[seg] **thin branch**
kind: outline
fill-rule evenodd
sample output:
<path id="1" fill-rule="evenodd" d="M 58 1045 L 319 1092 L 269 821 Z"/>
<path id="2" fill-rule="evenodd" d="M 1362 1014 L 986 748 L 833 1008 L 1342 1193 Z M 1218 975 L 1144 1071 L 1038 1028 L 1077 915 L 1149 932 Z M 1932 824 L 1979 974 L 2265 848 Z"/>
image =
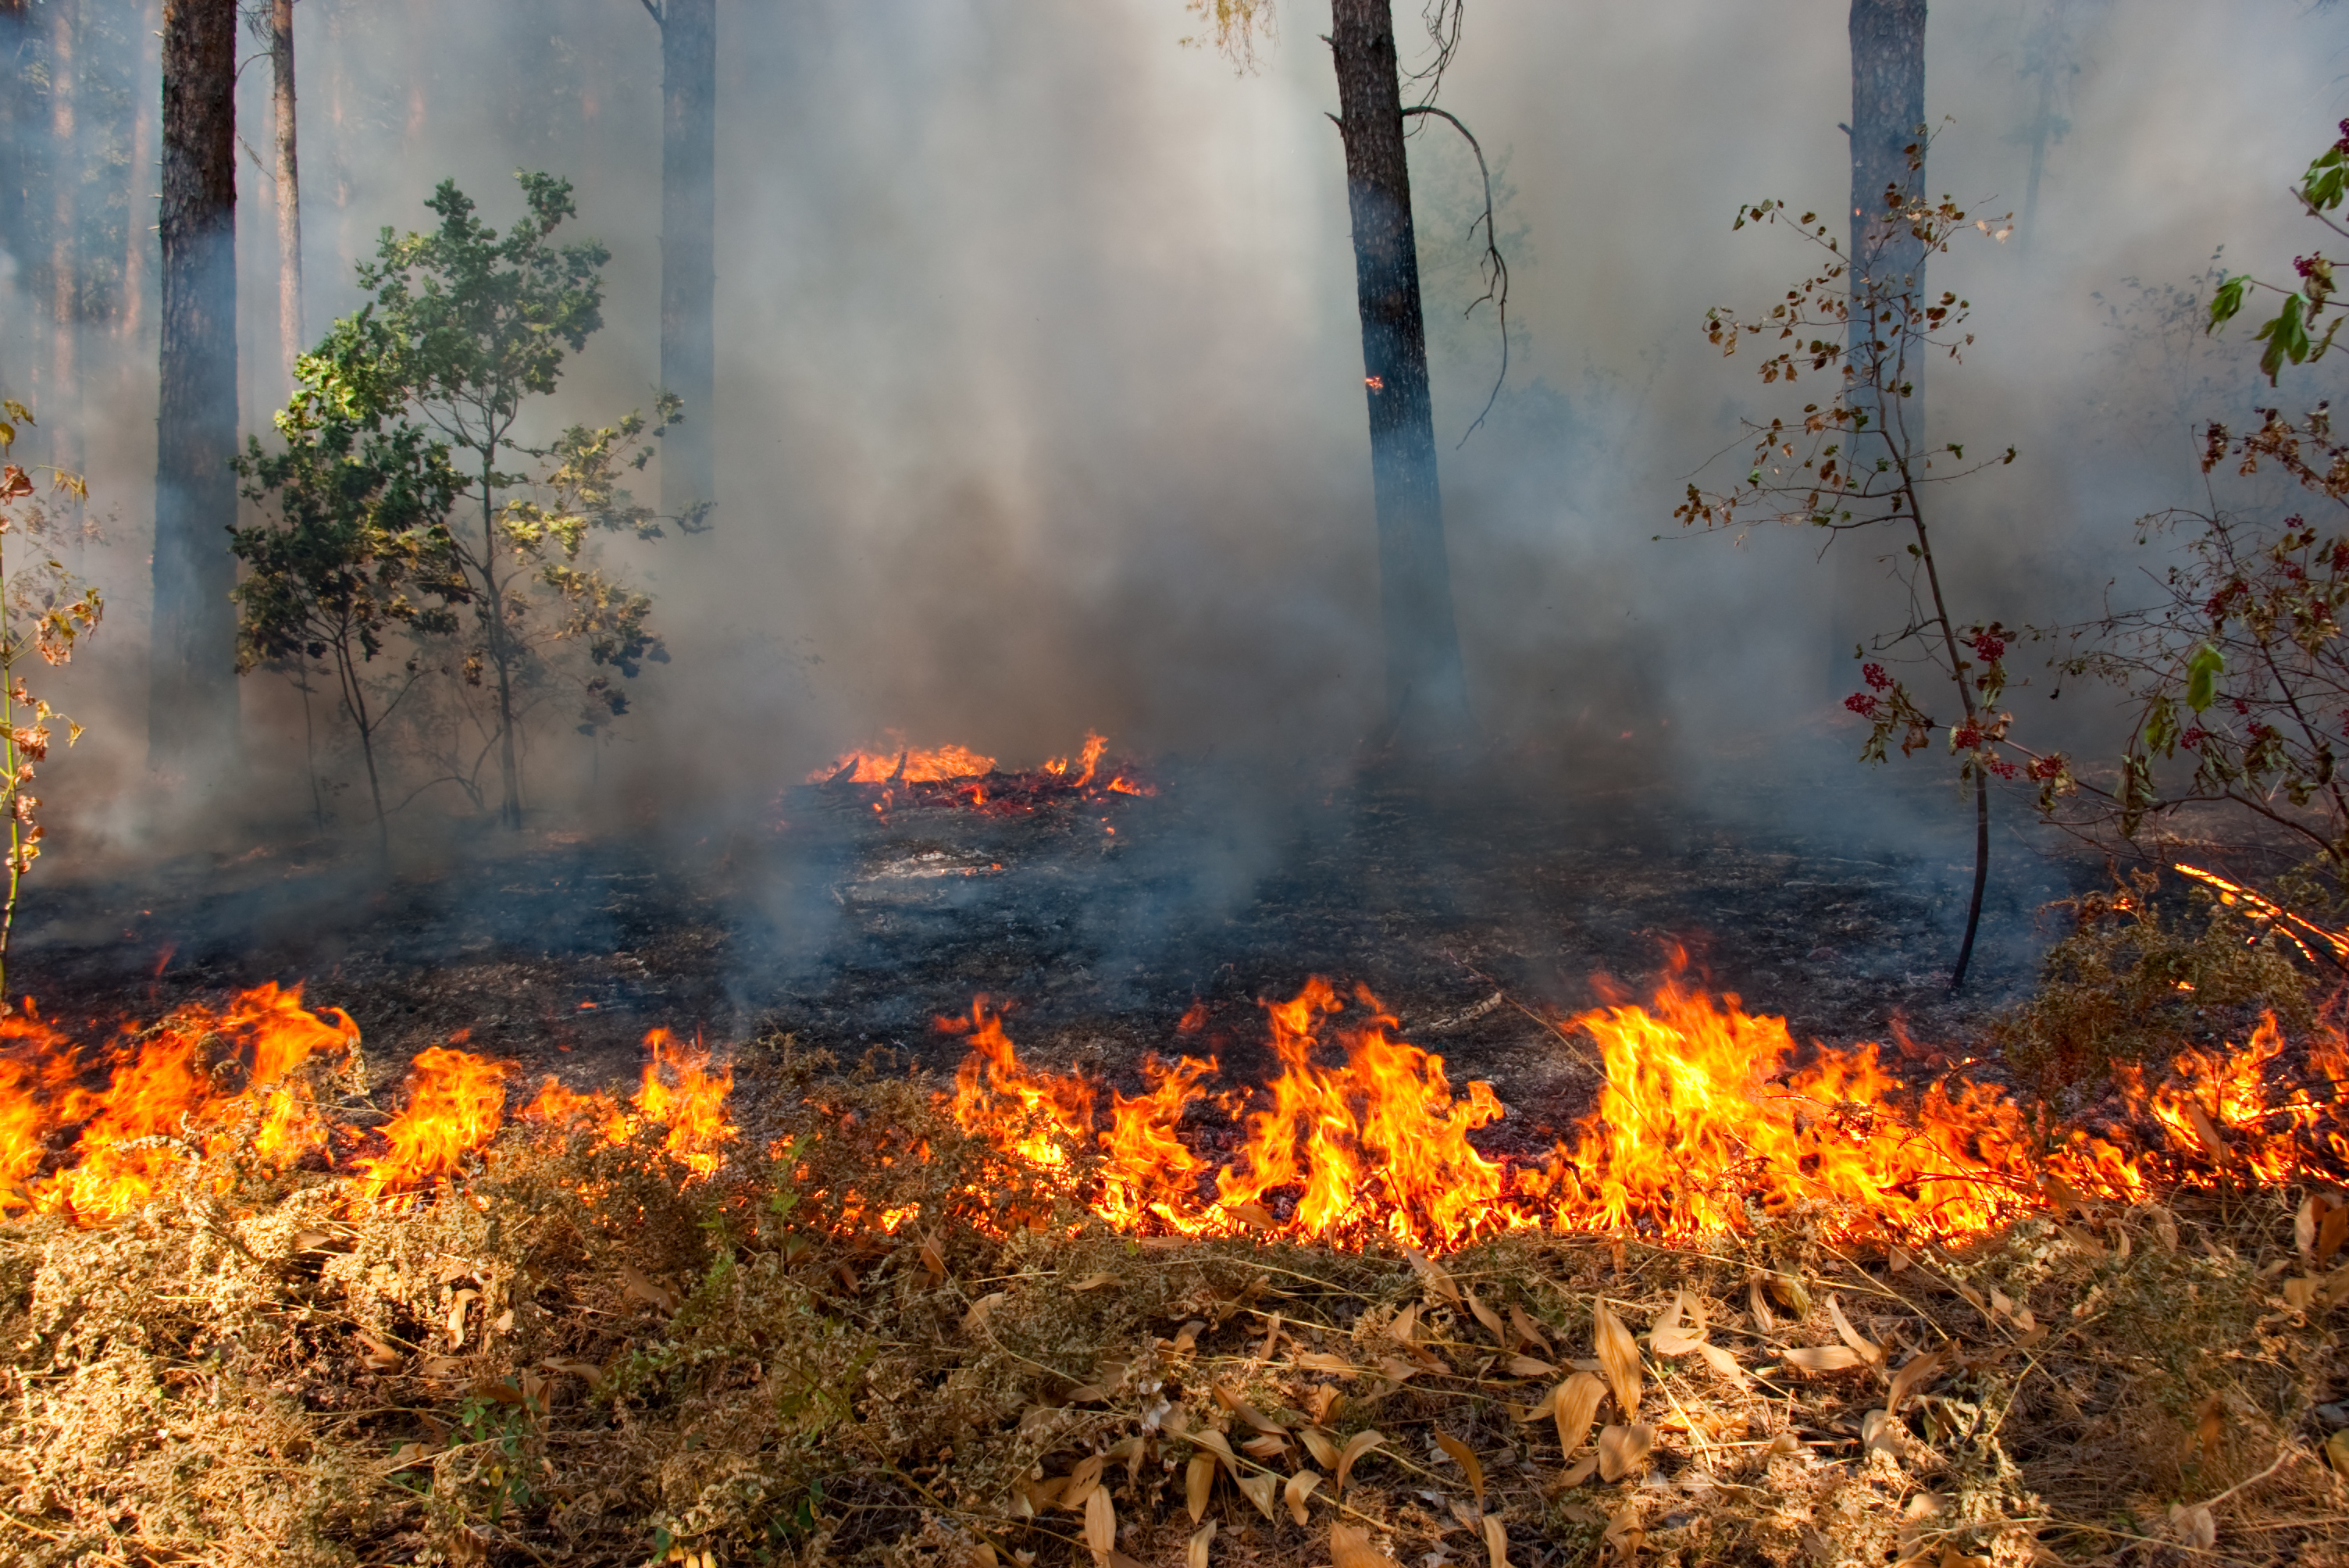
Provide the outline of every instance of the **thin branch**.
<path id="1" fill-rule="evenodd" d="M 1509 343 L 1506 314 L 1509 278 L 1505 259 L 1497 247 L 1491 180 L 1488 167 L 1477 139 L 1455 115 L 1427 103 L 1402 110 L 1404 116 L 1434 115 L 1452 124 L 1467 140 L 1478 162 L 1485 195 L 1485 209 L 1479 221 L 1486 230 L 1487 241 L 1485 256 L 1478 263 L 1488 284 L 1485 293 L 1469 304 L 1463 316 L 1472 314 L 1476 305 L 1489 300 L 1496 304 L 1502 350 L 1500 369 L 1486 403 L 1454 449 L 1462 448 L 1490 413 L 1506 382 L 1509 356 Z M 1472 222 L 1469 232 L 1472 235 L 1476 223 Z"/>

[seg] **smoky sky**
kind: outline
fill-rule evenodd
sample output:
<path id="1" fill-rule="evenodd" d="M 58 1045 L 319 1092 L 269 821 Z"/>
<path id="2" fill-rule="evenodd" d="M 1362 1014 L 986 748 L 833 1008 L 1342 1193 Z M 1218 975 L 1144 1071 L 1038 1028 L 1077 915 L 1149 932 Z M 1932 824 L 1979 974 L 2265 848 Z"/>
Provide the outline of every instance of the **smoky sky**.
<path id="1" fill-rule="evenodd" d="M 838 750 L 893 730 L 1029 764 L 1099 727 L 1136 751 L 1243 756 L 1346 749 L 1373 725 L 1380 675 L 1370 463 L 1326 7 L 1288 0 L 1252 70 L 1182 40 L 1197 24 L 1176 1 L 720 0 L 716 531 L 607 551 L 651 590 L 674 662 L 648 670 L 601 767 L 605 787 L 683 800 L 762 797 Z M 1767 196 L 1835 215 L 1846 199 L 1848 61 L 1843 5 L 1469 1 L 1464 41 L 1441 90 L 1492 160 L 1510 270 L 1508 381 L 1485 425 L 1456 450 L 1498 367 L 1498 325 L 1475 298 L 1475 166 L 1450 129 L 1425 123 L 1413 151 L 1451 552 L 1474 701 L 1487 733 L 1604 769 L 1619 744 L 1694 763 L 1772 736 L 1836 728 L 1819 619 L 1834 574 L 1799 534 L 1656 542 L 1686 480 L 1753 416 L 1798 404 L 1704 344 L 1707 305 L 1765 306 L 1814 260 L 1784 231 L 1730 232 L 1736 204 Z M 1972 301 L 1980 340 L 1965 365 L 1929 372 L 1932 438 L 2022 449 L 2019 462 L 1949 499 L 1944 548 L 1961 616 L 2018 622 L 2071 614 L 2138 564 L 2129 521 L 2145 510 L 2202 500 L 2188 426 L 2255 401 L 2247 330 L 2215 344 L 2116 309 L 2226 258 L 2274 276 L 2315 242 L 2282 191 L 2344 110 L 2349 21 L 2299 3 L 1939 4 L 1928 39 L 1929 186 L 1992 218 L 2023 207 L 2044 72 L 2056 84 L 2033 229 L 1933 259 L 1931 279 Z M 501 226 L 519 210 L 512 171 L 544 168 L 576 183 L 580 235 L 611 247 L 605 326 L 533 417 L 538 434 L 647 406 L 657 368 L 659 55 L 653 22 L 632 0 L 302 1 L 297 7 L 308 332 L 358 304 L 350 269 L 383 225 L 421 226 L 433 183 L 454 177 Z M 76 796 L 90 820 L 140 761 L 154 385 L 152 309 L 88 347 L 83 417 L 92 485 L 112 539 L 84 560 L 114 600 L 106 628 L 67 685 L 93 727 Z M 244 428 L 282 400 L 265 59 L 243 73 L 239 237 Z M 256 754 L 299 748 L 299 714 L 251 676 L 244 710 Z M 586 755 L 561 728 L 533 739 L 533 772 L 565 779 Z M 1413 7 L 1397 5 L 1406 57 L 1419 53 Z"/>

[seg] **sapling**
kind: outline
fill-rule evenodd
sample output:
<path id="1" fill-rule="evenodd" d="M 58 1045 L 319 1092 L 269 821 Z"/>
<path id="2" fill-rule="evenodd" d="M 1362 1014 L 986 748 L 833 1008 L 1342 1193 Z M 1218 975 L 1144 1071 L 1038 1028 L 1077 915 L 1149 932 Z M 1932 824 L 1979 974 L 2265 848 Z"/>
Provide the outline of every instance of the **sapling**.
<path id="1" fill-rule="evenodd" d="M 1828 379 L 1828 395 L 1790 418 L 1743 421 L 1754 438 L 1749 471 L 1723 491 L 1691 484 L 1674 515 L 1686 528 L 1738 532 L 1754 519 L 1821 530 L 1824 546 L 1849 535 L 1893 529 L 1909 535 L 1891 569 L 1909 597 L 1905 624 L 1855 650 L 1865 685 L 1845 705 L 1870 724 L 1861 758 L 1880 764 L 1895 739 L 1905 756 L 1928 748 L 1943 732 L 1958 762 L 1958 782 L 1974 792 L 1975 867 L 1964 932 L 1949 985 L 1962 985 L 1975 944 L 1988 873 L 1990 780 L 2020 771 L 1996 750 L 2013 718 L 2000 708 L 2007 633 L 1998 623 L 1962 624 L 1949 603 L 1930 527 L 1939 488 L 2014 459 L 2014 449 L 1971 460 L 1960 442 L 1926 447 L 1912 402 L 1927 359 L 1958 360 L 1971 343 L 1969 304 L 1953 294 L 1926 294 L 1918 277 L 1884 269 L 1854 276 L 1836 234 L 1813 212 L 1792 218 L 1783 203 L 1767 200 L 1742 208 L 1733 227 L 1784 223 L 1822 253 L 1822 265 L 1766 310 L 1748 316 L 1718 306 L 1706 313 L 1707 338 L 1728 356 L 1747 337 L 1775 345 L 1757 369 L 1764 385 L 1795 384 L 1805 372 Z M 1904 231 L 1925 256 L 1946 252 L 1960 236 L 2007 237 L 2008 223 L 1971 218 L 1947 197 L 1930 204 L 1893 185 L 1885 191 L 1884 226 Z M 1937 716 L 1927 693 L 1941 686 L 1957 710 L 1954 720 Z M 1922 168 L 1922 144 L 1910 150 L 1912 172 Z"/>

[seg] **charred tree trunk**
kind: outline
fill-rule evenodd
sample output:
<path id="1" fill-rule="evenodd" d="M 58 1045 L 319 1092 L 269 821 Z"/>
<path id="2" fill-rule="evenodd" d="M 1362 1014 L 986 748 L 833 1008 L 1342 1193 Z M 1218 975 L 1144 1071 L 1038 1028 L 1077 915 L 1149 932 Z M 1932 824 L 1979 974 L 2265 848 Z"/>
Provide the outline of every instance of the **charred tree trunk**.
<path id="1" fill-rule="evenodd" d="M 683 400 L 684 420 L 664 434 L 661 463 L 661 510 L 672 515 L 688 516 L 714 503 L 714 271 L 716 82 L 717 49 L 715 0 L 665 0 L 655 15 L 662 34 L 663 94 L 662 267 L 660 367 L 662 385 Z"/>
<path id="2" fill-rule="evenodd" d="M 1332 0 L 1331 47 L 1335 57 L 1356 269 L 1380 551 L 1381 603 L 1386 655 L 1386 731 L 1413 750 L 1454 745 L 1467 738 L 1471 727 L 1446 556 L 1394 35 L 1389 0 Z"/>
<path id="3" fill-rule="evenodd" d="M 202 777 L 227 765 L 237 736 L 238 693 L 234 666 L 233 562 L 225 534 L 235 521 L 234 454 L 237 420 L 234 246 L 234 88 L 237 0 L 166 0 L 163 15 L 160 204 L 161 305 L 150 726 L 150 769 L 168 777 Z"/>
<path id="4" fill-rule="evenodd" d="M 272 0 L 271 26 L 274 128 L 275 142 L 275 210 L 279 252 L 279 328 L 281 354 L 290 382 L 295 359 L 307 348 L 302 306 L 302 268 L 293 12 L 293 0 Z"/>

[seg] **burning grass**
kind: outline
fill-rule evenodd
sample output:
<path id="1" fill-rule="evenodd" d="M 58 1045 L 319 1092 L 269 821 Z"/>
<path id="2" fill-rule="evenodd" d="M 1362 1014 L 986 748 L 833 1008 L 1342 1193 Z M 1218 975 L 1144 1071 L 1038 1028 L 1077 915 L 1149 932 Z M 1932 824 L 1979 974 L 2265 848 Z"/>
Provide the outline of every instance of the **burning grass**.
<path id="1" fill-rule="evenodd" d="M 1860 1082 L 1851 1064 L 1790 1066 L 1764 1021 L 1691 993 L 1584 1019 L 1617 1095 L 1649 1095 L 1642 1147 L 1678 1147 L 1671 1186 L 1603 1185 L 1631 1168 L 1611 1099 L 1551 1155 L 1500 1161 L 1465 1142 L 1499 1102 L 1453 1092 L 1373 1009 L 1326 1040 L 1308 1028 L 1341 1017 L 1326 986 L 1268 1010 L 1299 1027 L 1279 1084 L 1224 1108 L 1248 1140 L 1218 1163 L 1201 1153 L 1208 1064 L 1162 1066 L 1141 1098 L 1025 1068 L 984 1008 L 959 1096 L 759 1042 L 727 1071 L 662 1036 L 632 1097 L 515 1090 L 487 1068 L 419 1057 L 398 1115 L 362 1130 L 348 1022 L 270 991 L 124 1042 L 107 1084 L 53 1037 L 16 1039 L 16 1218 L 0 1230 L 0 1323 L 12 1418 L 0 1432 L 0 1525 L 12 1560 L 255 1563 L 1379 1563 L 2149 1561 L 2168 1552 L 2248 1561 L 2329 1560 L 2349 1543 L 2349 1498 L 2324 1460 L 2323 1407 L 2349 1396 L 2335 1307 L 2349 1293 L 2323 1040 L 2187 1059 L 2138 1102 L 2139 1143 L 2096 1133 L 2137 1186 L 2000 1181 L 1992 1214 L 1929 1201 L 1956 1154 L 1897 1084 L 1830 1103 Z M 1619 1062 L 1604 1035 L 1712 1016 L 1744 1078 L 1642 1047 Z M 1454 1226 L 1399 1172 L 1408 1150 L 1460 1189 L 1471 1154 L 1501 1172 L 1480 1222 Z M 1873 1194 L 1813 1177 L 1825 1151 L 1927 1161 Z M 121 1098 L 176 1060 L 181 1111 L 134 1135 Z M 1511 1210 L 1528 1175 L 1568 1171 L 1594 1212 Z M 1132 1210 L 1133 1161 L 1148 1156 L 1194 1177 Z M 1315 1210 L 1319 1161 L 1352 1160 L 1351 1202 Z M 264 1151 L 258 1131 L 283 1103 L 315 1134 Z M 97 1204 L 78 1169 L 138 1157 Z M 1618 1069 L 1671 1060 L 1671 1099 Z M 2015 1171 L 2077 1141 L 2016 1144 Z M 1409 1090 L 1377 1115 L 1374 1068 Z M 1952 1115 L 1994 1102 L 1944 1089 Z M 287 1064 L 278 1032 L 313 1042 Z"/>
<path id="2" fill-rule="evenodd" d="M 1103 800 L 1114 796 L 1151 796 L 1157 792 L 1133 760 L 1109 758 L 1107 738 L 1090 730 L 1076 754 L 1050 758 L 1033 769 L 1004 772 L 994 758 L 956 744 L 927 749 L 907 747 L 899 737 L 882 748 L 853 748 L 808 775 L 805 783 L 854 793 L 882 817 L 897 810 L 962 809 L 999 815 L 1020 814 L 1056 805 Z"/>

